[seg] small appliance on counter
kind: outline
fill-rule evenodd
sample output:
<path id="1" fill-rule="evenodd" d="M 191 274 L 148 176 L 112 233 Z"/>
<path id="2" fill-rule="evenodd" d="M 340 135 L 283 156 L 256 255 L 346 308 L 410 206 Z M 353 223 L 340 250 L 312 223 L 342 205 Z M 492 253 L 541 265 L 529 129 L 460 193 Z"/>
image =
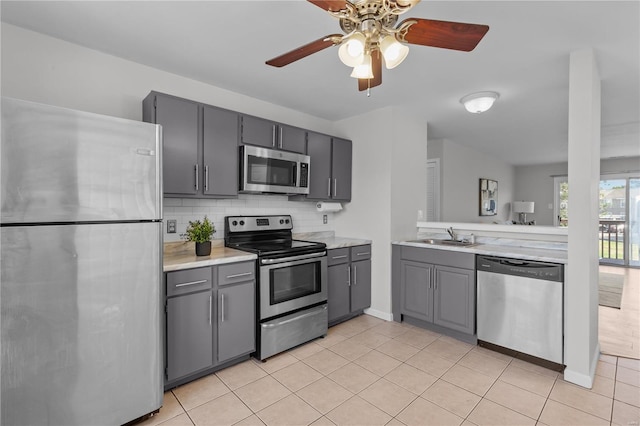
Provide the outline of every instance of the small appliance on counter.
<path id="1" fill-rule="evenodd" d="M 1 240 L 1 425 L 121 425 L 158 411 L 163 401 L 161 329 L 162 237 L 161 128 L 155 125 L 22 101 L 2 97 Z"/>
<path id="2" fill-rule="evenodd" d="M 278 216 L 225 216 L 225 246 L 258 254 L 257 269 L 257 348 L 256 357 L 262 360 L 326 334 L 328 327 L 327 294 L 327 264 L 326 245 L 323 243 L 294 240 L 292 234 L 293 225 L 291 216 L 287 215 Z"/>

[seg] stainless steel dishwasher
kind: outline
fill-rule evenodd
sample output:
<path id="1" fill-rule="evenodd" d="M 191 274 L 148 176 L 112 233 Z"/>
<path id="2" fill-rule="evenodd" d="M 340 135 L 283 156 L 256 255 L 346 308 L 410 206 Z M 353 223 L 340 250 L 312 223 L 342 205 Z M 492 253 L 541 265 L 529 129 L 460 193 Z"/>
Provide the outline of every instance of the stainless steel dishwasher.
<path id="1" fill-rule="evenodd" d="M 486 342 L 559 364 L 563 364 L 563 266 L 558 264 L 478 255 L 476 259 L 477 279 L 477 336 L 479 341 Z"/>

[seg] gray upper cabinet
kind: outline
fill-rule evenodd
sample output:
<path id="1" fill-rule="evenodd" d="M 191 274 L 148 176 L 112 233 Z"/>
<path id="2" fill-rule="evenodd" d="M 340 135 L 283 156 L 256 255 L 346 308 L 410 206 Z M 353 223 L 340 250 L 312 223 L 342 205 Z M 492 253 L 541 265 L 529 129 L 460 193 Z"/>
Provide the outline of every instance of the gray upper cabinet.
<path id="1" fill-rule="evenodd" d="M 213 198 L 232 198 L 237 196 L 238 186 L 238 137 L 239 117 L 238 113 L 155 92 L 151 92 L 143 102 L 143 120 L 162 125 L 163 129 L 163 189 L 166 196 Z"/>
<path id="2" fill-rule="evenodd" d="M 238 114 L 232 111 L 207 106 L 203 106 L 203 195 L 236 197 L 238 193 L 238 186 L 239 168 L 237 143 L 238 137 Z"/>
<path id="3" fill-rule="evenodd" d="M 351 201 L 351 194 L 352 154 L 352 142 L 348 140 L 332 138 L 332 172 L 333 186 L 332 199 L 339 201 Z"/>
<path id="4" fill-rule="evenodd" d="M 186 195 L 196 195 L 197 193 L 200 157 L 198 125 L 199 121 L 199 108 L 197 103 L 175 97 L 152 93 L 143 102 L 143 117 L 144 121 L 162 125 L 163 139 L 163 188 L 165 194 Z"/>
<path id="5" fill-rule="evenodd" d="M 309 132 L 308 136 L 307 153 L 310 157 L 309 186 L 309 193 L 306 198 L 315 199 L 330 199 L 332 187 L 331 176 L 331 137 L 326 135 Z"/>
<path id="6" fill-rule="evenodd" d="M 273 149 L 277 149 L 301 153 L 305 153 L 306 149 L 306 130 L 247 115 L 242 115 L 241 120 L 241 143 L 255 145 Z"/>
<path id="7" fill-rule="evenodd" d="M 310 172 L 310 191 L 306 198 L 317 200 L 326 200 L 347 201 L 351 200 L 352 143 L 347 140 L 336 138 L 321 134 L 308 132 L 307 154 L 311 157 Z"/>

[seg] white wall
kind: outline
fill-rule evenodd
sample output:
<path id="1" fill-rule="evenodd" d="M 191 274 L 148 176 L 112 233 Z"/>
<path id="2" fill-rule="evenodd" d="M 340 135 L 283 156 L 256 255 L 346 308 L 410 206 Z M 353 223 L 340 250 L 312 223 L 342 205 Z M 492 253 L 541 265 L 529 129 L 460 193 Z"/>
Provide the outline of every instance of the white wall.
<path id="1" fill-rule="evenodd" d="M 155 90 L 221 107 L 239 111 L 330 134 L 335 133 L 331 122 L 317 118 L 206 84 L 92 50 L 10 25 L 2 22 L 2 60 L 1 85 L 2 95 L 17 98 L 136 120 L 142 120 L 142 100 L 151 90 Z M 294 222 L 294 232 L 333 231 L 333 213 L 328 214 L 329 224 L 322 224 L 322 213 L 315 211 L 315 202 L 290 202 L 283 196 L 242 195 L 236 200 L 165 199 L 164 219 L 176 219 L 178 223 L 177 234 L 167 234 L 165 229 L 165 241 L 177 241 L 185 230 L 189 220 L 201 219 L 206 215 L 213 220 L 217 230 L 213 238 L 224 238 L 223 220 L 225 215 L 248 214 L 292 214 Z"/>
<path id="2" fill-rule="evenodd" d="M 441 139 L 428 142 L 428 158 L 439 158 L 434 156 L 439 154 L 441 173 L 441 191 L 440 195 L 441 209 L 441 220 L 449 222 L 495 223 L 502 223 L 508 220 L 512 220 L 511 209 L 511 203 L 513 199 L 514 177 L 514 167 L 499 160 L 494 157 L 447 139 Z M 496 216 L 479 216 L 479 181 L 480 177 L 498 181 L 498 211 Z M 431 154 L 429 150 L 432 142 L 437 153 Z"/>
<path id="3" fill-rule="evenodd" d="M 601 83 L 593 49 L 583 49 L 570 53 L 568 144 L 569 148 L 568 179 L 570 190 L 570 213 L 580 207 L 580 214 L 571 215 L 568 243 L 568 261 L 565 280 L 565 380 L 587 387 L 592 386 L 599 355 L 598 326 L 598 211 L 600 168 Z"/>
<path id="4" fill-rule="evenodd" d="M 150 91 L 154 90 L 236 111 L 242 112 L 325 133 L 334 134 L 333 122 L 328 121 L 223 89 L 106 54 L 4 23 L 1 26 L 2 67 L 1 80 L 2 96 L 6 96 L 136 120 L 142 120 L 142 100 Z"/>
<path id="5" fill-rule="evenodd" d="M 567 175 L 568 164 L 565 162 L 552 164 L 521 166 L 516 166 L 514 174 L 514 199 L 518 201 L 533 201 L 535 204 L 535 211 L 531 214 L 527 214 L 527 220 L 535 220 L 537 226 L 554 226 L 554 180 L 553 176 L 563 175 Z M 517 214 L 514 214 L 512 219 L 517 220 Z"/>
<path id="6" fill-rule="evenodd" d="M 353 140 L 353 201 L 345 207 L 346 214 L 335 215 L 335 234 L 372 239 L 373 243 L 372 250 L 372 305 L 369 313 L 385 318 L 391 319 L 391 242 L 400 239 L 415 238 L 417 211 L 426 207 L 426 155 L 427 125 L 411 118 L 408 112 L 394 108 L 386 108 L 341 121 L 336 123 L 337 128 Z"/>

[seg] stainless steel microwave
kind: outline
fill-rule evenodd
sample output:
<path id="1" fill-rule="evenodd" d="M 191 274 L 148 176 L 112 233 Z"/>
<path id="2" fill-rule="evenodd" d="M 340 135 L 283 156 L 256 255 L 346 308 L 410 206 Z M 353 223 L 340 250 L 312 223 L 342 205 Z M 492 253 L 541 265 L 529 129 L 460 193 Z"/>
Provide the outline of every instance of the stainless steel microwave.
<path id="1" fill-rule="evenodd" d="M 306 155 L 246 145 L 242 145 L 240 149 L 240 191 L 245 192 L 296 194 L 309 194 L 309 177 L 310 157 Z"/>

